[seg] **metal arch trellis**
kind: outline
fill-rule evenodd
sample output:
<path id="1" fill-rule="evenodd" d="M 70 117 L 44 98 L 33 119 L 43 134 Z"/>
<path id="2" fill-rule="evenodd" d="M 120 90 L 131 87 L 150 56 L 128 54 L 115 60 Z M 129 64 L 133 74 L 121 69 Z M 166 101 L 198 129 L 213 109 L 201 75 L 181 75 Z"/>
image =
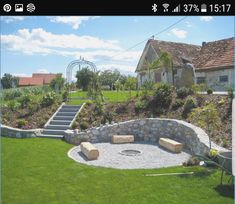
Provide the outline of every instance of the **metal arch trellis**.
<path id="1" fill-rule="evenodd" d="M 94 63 L 91 62 L 83 59 L 78 59 L 80 60 L 75 60 L 69 63 L 69 64 L 66 69 L 66 81 L 69 83 L 71 83 L 72 79 L 72 74 L 73 68 L 77 65 L 89 65 L 91 67 L 92 71 L 96 72 L 97 70 L 97 69 Z"/>

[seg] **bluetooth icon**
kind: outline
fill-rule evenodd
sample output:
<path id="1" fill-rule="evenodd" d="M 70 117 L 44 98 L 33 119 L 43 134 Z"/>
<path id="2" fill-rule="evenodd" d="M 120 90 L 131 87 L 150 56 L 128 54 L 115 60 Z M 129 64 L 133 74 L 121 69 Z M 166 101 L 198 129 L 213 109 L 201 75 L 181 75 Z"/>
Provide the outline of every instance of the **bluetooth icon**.
<path id="1" fill-rule="evenodd" d="M 155 4 L 152 5 L 152 10 L 155 12 L 157 12 L 157 5 Z"/>

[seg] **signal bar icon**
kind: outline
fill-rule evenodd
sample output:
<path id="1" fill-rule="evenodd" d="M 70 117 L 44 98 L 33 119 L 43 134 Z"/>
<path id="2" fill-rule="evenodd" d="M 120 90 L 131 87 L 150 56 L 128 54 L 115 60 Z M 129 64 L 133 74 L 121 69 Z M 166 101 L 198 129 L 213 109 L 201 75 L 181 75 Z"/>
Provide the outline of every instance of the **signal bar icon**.
<path id="1" fill-rule="evenodd" d="M 171 11 L 173 12 L 180 12 L 180 4 Z"/>

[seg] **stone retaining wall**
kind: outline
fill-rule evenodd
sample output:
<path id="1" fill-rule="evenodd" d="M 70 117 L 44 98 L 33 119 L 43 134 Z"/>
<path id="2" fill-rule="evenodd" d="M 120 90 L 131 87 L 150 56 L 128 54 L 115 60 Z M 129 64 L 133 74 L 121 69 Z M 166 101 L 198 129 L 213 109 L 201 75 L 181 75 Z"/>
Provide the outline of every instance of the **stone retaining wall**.
<path id="1" fill-rule="evenodd" d="M 5 137 L 18 138 L 30 138 L 35 137 L 41 133 L 42 129 L 34 129 L 26 130 L 15 128 L 10 127 L 3 125 L 1 125 L 1 130 L 0 135 Z"/>
<path id="2" fill-rule="evenodd" d="M 65 131 L 65 135 L 64 140 L 69 143 L 77 145 L 84 141 L 88 141 L 93 143 L 100 142 L 111 142 L 112 135 L 117 135 L 121 134 L 130 135 L 134 135 L 136 141 L 143 141 L 157 143 L 160 137 L 165 137 L 173 139 L 182 143 L 184 148 L 192 153 L 197 154 L 203 154 L 209 150 L 209 139 L 207 134 L 200 128 L 186 122 L 179 120 L 168 119 L 152 118 L 148 118 L 144 119 L 134 120 L 106 125 L 100 127 L 87 129 L 85 132 L 79 132 L 75 130 L 69 130 Z M 225 151 L 227 150 L 216 145 L 213 142 L 211 147 L 220 151 Z"/>

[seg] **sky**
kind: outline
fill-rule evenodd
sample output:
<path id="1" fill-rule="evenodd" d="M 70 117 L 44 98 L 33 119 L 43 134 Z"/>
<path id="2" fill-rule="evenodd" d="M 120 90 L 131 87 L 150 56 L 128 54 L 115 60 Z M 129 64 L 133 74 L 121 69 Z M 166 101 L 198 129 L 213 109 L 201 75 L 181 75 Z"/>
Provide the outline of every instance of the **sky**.
<path id="1" fill-rule="evenodd" d="M 32 73 L 63 73 L 65 77 L 67 65 L 72 61 L 81 57 L 94 63 L 98 70 L 117 69 L 123 74 L 130 75 L 135 75 L 135 70 L 140 57 L 147 41 L 153 35 L 165 29 L 183 18 L 183 16 L 84 16 L 24 16 L 13 16 L 5 17 L 1 16 L 1 76 L 5 73 L 9 73 L 16 76 L 31 76 Z M 234 36 L 234 17 L 226 16 L 189 16 L 160 34 L 155 36 L 155 40 L 160 40 L 186 43 L 200 45 L 203 41 L 208 42 L 228 38 Z M 74 67 L 73 72 L 74 76 L 79 67 Z M 132 49 L 128 49 L 139 43 L 141 43 Z"/>

